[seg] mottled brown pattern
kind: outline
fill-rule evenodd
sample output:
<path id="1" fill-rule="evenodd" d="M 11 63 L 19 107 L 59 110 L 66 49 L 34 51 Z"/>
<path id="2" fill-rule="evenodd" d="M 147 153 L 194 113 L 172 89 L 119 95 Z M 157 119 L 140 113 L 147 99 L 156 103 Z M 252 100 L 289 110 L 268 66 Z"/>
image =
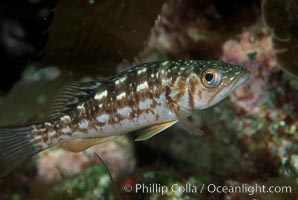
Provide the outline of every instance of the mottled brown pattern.
<path id="1" fill-rule="evenodd" d="M 157 63 L 145 64 L 141 66 L 133 68 L 126 72 L 106 82 L 101 83 L 101 85 L 97 87 L 93 86 L 98 84 L 83 83 L 81 88 L 84 88 L 88 89 L 88 95 L 83 95 L 81 100 L 78 95 L 79 104 L 73 105 L 73 109 L 61 113 L 60 117 L 67 114 L 70 118 L 70 122 L 62 121 L 59 117 L 52 121 L 51 122 L 51 126 L 47 127 L 43 125 L 39 128 L 46 128 L 42 131 L 37 131 L 36 136 L 43 136 L 40 140 L 41 143 L 48 143 L 57 137 L 64 135 L 71 135 L 73 131 L 78 131 L 87 134 L 89 128 L 95 130 L 108 124 L 111 125 L 116 124 L 125 119 L 134 120 L 144 113 L 152 113 L 158 120 L 159 116 L 155 114 L 154 109 L 162 104 L 155 100 L 159 99 L 164 92 L 166 94 L 169 105 L 174 104 L 177 106 L 173 99 L 170 98 L 171 88 L 174 83 L 176 91 L 178 91 L 176 99 L 178 99 L 186 92 L 186 83 L 189 70 L 185 70 L 178 76 L 177 70 L 179 70 L 179 66 L 185 61 L 180 61 L 178 62 L 167 62 L 163 64 Z M 125 116 L 121 115 L 116 111 L 126 107 L 130 107 L 132 111 Z M 148 108 L 142 109 L 139 108 L 139 103 L 144 101 L 150 98 L 152 102 L 148 105 Z M 103 115 L 109 115 L 108 122 L 100 122 L 95 118 Z M 82 120 L 86 120 L 88 123 L 88 128 L 80 128 L 79 124 Z M 142 91 L 137 91 L 138 85 L 147 82 L 148 87 L 141 90 Z M 105 97 L 100 99 L 95 99 L 96 94 L 102 93 L 105 91 L 107 92 Z M 48 137 L 48 133 L 54 130 L 57 132 L 55 136 Z M 65 133 L 61 131 L 68 126 L 71 131 L 70 133 Z M 125 91 L 125 97 L 117 100 L 117 96 L 123 93 Z M 170 85 L 166 86 L 163 85 L 163 81 L 169 82 Z M 79 88 L 80 85 L 72 84 Z M 85 94 L 83 90 L 81 94 Z M 79 110 L 78 106 L 81 106 Z"/>
<path id="2" fill-rule="evenodd" d="M 157 107 L 155 106 L 162 105 L 154 99 L 159 98 L 164 91 L 162 85 L 161 78 L 156 78 L 156 74 L 160 68 L 157 66 L 147 66 L 136 68 L 128 73 L 123 74 L 111 80 L 106 88 L 108 92 L 107 97 L 102 101 L 96 103 L 102 103 L 105 105 L 103 109 L 99 109 L 95 115 L 95 116 L 100 116 L 106 114 L 110 115 L 109 124 L 119 123 L 119 119 L 124 121 L 125 117 L 120 115 L 120 116 L 115 115 L 118 109 L 129 107 L 133 110 L 126 118 L 132 120 L 140 115 L 145 112 L 154 114 L 153 109 Z M 139 109 L 139 103 L 144 101 L 151 98 L 152 102 L 148 108 L 143 110 Z M 149 88 L 137 92 L 138 85 L 146 81 Z M 125 91 L 126 96 L 120 100 L 116 99 L 117 96 Z M 127 78 L 123 83 L 116 85 L 117 80 L 122 80 L 125 76 Z M 145 68 L 146 68 L 146 72 L 141 74 L 137 72 Z M 105 125 L 105 123 L 97 124 L 97 125 L 101 126 Z M 112 118 L 118 118 L 116 120 Z M 166 76 L 162 78 L 167 78 Z M 152 78 L 152 74 L 154 75 Z"/>
<path id="3" fill-rule="evenodd" d="M 221 62 L 213 61 L 201 61 L 189 60 L 187 61 L 168 61 L 144 64 L 131 69 L 122 74 L 102 83 L 96 81 L 81 83 L 70 83 L 64 89 L 61 96 L 57 99 L 58 103 L 53 106 L 52 115 L 48 121 L 26 125 L 14 128 L 0 128 L 0 154 L 5 156 L 1 157 L 0 172 L 0 176 L 5 175 L 25 159 L 41 151 L 59 143 L 65 147 L 73 139 L 78 139 L 104 137 L 120 135 L 146 127 L 166 122 L 170 123 L 174 123 L 178 120 L 187 127 L 194 132 L 198 132 L 197 127 L 193 126 L 193 120 L 189 117 L 194 109 L 205 109 L 219 102 L 235 89 L 247 80 L 250 73 L 240 66 L 225 64 Z M 218 76 L 204 76 L 210 72 L 216 71 Z M 199 98 L 198 89 L 200 89 L 202 98 Z M 202 76 L 206 81 L 201 81 Z M 197 86 L 200 81 L 202 85 Z M 30 135 L 27 133 L 30 128 Z"/>
<path id="4" fill-rule="evenodd" d="M 54 121 L 52 119 L 50 122 L 37 124 L 31 126 L 30 130 L 29 130 L 32 136 L 34 137 L 36 144 L 37 147 L 42 147 L 42 144 L 46 145 L 51 146 L 51 141 L 57 137 L 56 135 L 50 136 L 47 134 L 50 132 L 56 131 L 55 128 L 55 127 L 52 122 Z"/>
<path id="5" fill-rule="evenodd" d="M 108 122 L 108 124 L 114 124 L 118 123 L 126 118 L 122 115 L 120 113 L 119 115 L 116 111 L 115 114 L 114 112 L 112 118 L 111 116 Z"/>
<path id="6" fill-rule="evenodd" d="M 153 97 L 152 100 L 152 104 L 151 102 L 150 107 L 153 109 L 157 107 L 155 106 L 161 106 L 161 103 L 158 103 Z"/>
<path id="7" fill-rule="evenodd" d="M 180 77 L 174 87 L 176 87 L 174 88 L 178 91 L 175 97 L 176 99 L 180 99 L 185 93 L 186 91 L 187 77 Z"/>
<path id="8" fill-rule="evenodd" d="M 66 133 L 61 131 L 65 128 L 69 127 L 69 129 L 73 131 L 78 130 L 83 133 L 88 133 L 88 128 L 96 129 L 95 125 L 101 127 L 107 124 L 112 125 L 118 123 L 126 118 L 133 120 L 134 119 L 143 113 L 150 113 L 155 114 L 153 109 L 157 106 L 161 104 L 156 101 L 155 98 L 159 98 L 164 91 L 161 82 L 162 78 L 167 78 L 165 75 L 161 78 L 161 74 L 158 79 L 156 76 L 152 77 L 151 74 L 155 74 L 159 71 L 159 66 L 143 66 L 130 71 L 129 73 L 123 74 L 101 85 L 94 93 L 93 97 L 99 92 L 107 90 L 107 96 L 100 100 L 96 100 L 92 97 L 76 105 L 82 105 L 83 109 L 80 110 L 76 108 L 60 114 L 60 116 L 67 115 L 70 117 L 70 122 L 63 121 L 58 118 L 55 120 L 51 121 L 50 125 L 41 124 L 36 127 L 36 131 L 31 133 L 37 138 L 41 136 L 36 143 L 43 144 L 50 144 L 56 138 L 62 135 L 71 135 L 73 132 Z M 117 113 L 117 110 L 129 106 L 133 111 L 127 116 L 123 116 Z M 152 102 L 147 109 L 139 109 L 138 106 L 140 102 L 144 101 L 149 98 L 153 101 Z M 107 113 L 110 117 L 107 123 L 96 121 L 97 116 L 103 115 Z M 137 93 L 137 86 L 145 81 L 147 81 L 149 88 L 141 91 Z M 79 128 L 78 124 L 81 120 L 85 120 L 89 122 L 89 127 L 87 128 Z M 123 92 L 127 93 L 124 99 L 117 100 L 116 97 Z M 126 79 L 123 83 L 116 85 L 116 81 L 126 76 Z M 146 73 L 137 74 L 139 70 L 143 69 L 145 67 L 147 69 Z M 56 135 L 49 136 L 48 133 L 52 131 L 56 131 Z M 177 75 L 170 80 L 174 81 L 176 79 Z M 100 104 L 104 105 L 100 108 L 98 105 Z M 83 84 L 84 86 L 89 84 Z"/>
<path id="9" fill-rule="evenodd" d="M 192 76 L 189 79 L 188 89 L 189 99 L 189 104 L 190 108 L 194 109 L 195 107 L 194 97 L 196 89 L 199 85 L 198 79 L 196 77 Z"/>
<path id="10" fill-rule="evenodd" d="M 166 92 L 165 96 L 166 94 L 167 104 L 169 105 L 169 109 L 174 113 L 178 113 L 176 112 L 180 109 L 178 105 L 177 106 L 177 102 L 172 99 L 170 95 L 171 93 L 171 89 L 168 85 L 166 88 Z"/>
<path id="11" fill-rule="evenodd" d="M 198 91 L 198 95 L 199 99 L 202 99 L 202 92 L 200 88 Z"/>

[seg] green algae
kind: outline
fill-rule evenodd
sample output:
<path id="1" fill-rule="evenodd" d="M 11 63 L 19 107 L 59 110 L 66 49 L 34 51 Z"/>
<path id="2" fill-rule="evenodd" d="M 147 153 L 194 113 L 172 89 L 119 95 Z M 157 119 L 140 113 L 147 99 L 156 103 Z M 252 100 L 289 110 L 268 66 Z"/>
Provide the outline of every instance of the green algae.
<path id="1" fill-rule="evenodd" d="M 250 52 L 252 53 L 248 53 L 247 56 L 250 60 L 255 61 L 256 61 L 257 56 L 257 52 Z"/>
<path id="2" fill-rule="evenodd" d="M 66 199 L 98 199 L 102 198 L 107 199 L 114 199 L 112 193 L 112 185 L 111 180 L 107 172 L 105 167 L 102 165 L 97 165 L 89 167 L 84 170 L 78 175 L 68 180 L 63 180 L 59 183 L 55 184 L 55 185 L 51 190 L 50 197 L 45 197 L 50 199 L 54 199 L 60 196 Z"/>

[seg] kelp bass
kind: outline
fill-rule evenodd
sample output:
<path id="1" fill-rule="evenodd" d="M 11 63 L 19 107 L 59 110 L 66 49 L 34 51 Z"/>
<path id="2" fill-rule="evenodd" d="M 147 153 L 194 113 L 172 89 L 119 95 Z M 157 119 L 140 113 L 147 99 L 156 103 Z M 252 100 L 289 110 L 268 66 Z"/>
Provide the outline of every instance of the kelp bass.
<path id="1" fill-rule="evenodd" d="M 203 61 L 189 60 L 187 61 L 168 61 L 149 63 L 139 65 L 107 81 L 77 82 L 69 83 L 60 94 L 52 108 L 52 117 L 46 121 L 25 125 L 0 128 L 0 176 L 5 176 L 14 169 L 26 159 L 39 152 L 57 144 L 71 151 L 78 152 L 95 145 L 139 129 L 140 136 L 135 140 L 144 140 L 151 137 L 179 121 L 192 133 L 198 133 L 199 130 L 192 121 L 191 116 L 192 112 L 213 106 L 222 100 L 249 78 L 249 72 L 241 66 L 215 61 Z"/>

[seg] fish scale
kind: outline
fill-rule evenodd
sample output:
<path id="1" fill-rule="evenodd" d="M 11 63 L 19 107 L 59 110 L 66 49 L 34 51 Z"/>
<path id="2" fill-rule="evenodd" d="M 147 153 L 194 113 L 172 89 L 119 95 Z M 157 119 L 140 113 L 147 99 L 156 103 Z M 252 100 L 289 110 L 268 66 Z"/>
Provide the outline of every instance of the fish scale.
<path id="1" fill-rule="evenodd" d="M 86 119 L 82 117 L 79 123 L 88 124 L 89 126 L 84 129 L 79 129 L 80 134 L 74 130 L 74 136 L 88 137 L 96 131 L 97 134 L 93 137 L 109 136 L 111 134 L 120 134 L 158 123 L 160 123 L 176 119 L 176 117 L 169 108 L 165 96 L 165 88 L 168 82 L 173 83 L 177 76 L 171 77 L 168 70 L 169 66 L 165 67 L 160 66 L 156 67 L 155 64 L 148 66 L 142 66 L 111 80 L 107 83 L 102 85 L 99 90 L 90 101 L 94 102 L 92 107 L 95 107 L 97 112 L 88 118 Z M 124 86 L 131 84 L 131 87 L 126 87 Z M 77 108 L 83 106 L 80 103 Z M 162 83 L 160 80 L 167 80 Z M 87 110 L 92 108 L 87 106 Z M 98 106 L 96 105 L 106 105 L 104 106 Z"/>
<path id="2" fill-rule="evenodd" d="M 49 120 L 32 124 L 0 128 L 0 176 L 4 176 L 13 170 L 25 160 L 31 156 L 54 145 L 58 145 L 71 151 L 78 152 L 96 144 L 102 143 L 133 131 L 139 130 L 139 136 L 135 140 L 145 140 L 155 135 L 179 121 L 190 133 L 199 133 L 200 131 L 193 122 L 191 116 L 193 112 L 213 106 L 222 100 L 249 78 L 249 72 L 241 66 L 215 61 L 177 60 L 179 61 L 166 61 L 143 64 L 130 69 L 123 73 L 109 80 L 102 82 L 96 81 L 79 83 L 75 82 L 67 84 L 58 95 L 55 102 L 51 107 L 51 116 Z"/>

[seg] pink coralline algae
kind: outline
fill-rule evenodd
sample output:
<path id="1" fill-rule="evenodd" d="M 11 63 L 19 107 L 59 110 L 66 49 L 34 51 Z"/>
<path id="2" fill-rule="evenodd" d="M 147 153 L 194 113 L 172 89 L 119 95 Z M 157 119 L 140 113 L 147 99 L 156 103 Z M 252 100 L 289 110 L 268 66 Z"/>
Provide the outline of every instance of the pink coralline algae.
<path id="1" fill-rule="evenodd" d="M 118 177 L 120 174 L 129 172 L 133 170 L 135 165 L 131 143 L 127 138 L 123 138 L 118 140 L 104 143 L 104 144 L 94 146 L 81 153 L 75 153 L 67 151 L 62 149 L 52 150 L 45 151 L 40 154 L 40 158 L 37 165 L 38 175 L 39 179 L 46 183 L 52 183 L 57 181 L 65 177 L 72 177 L 79 174 L 86 168 L 93 165 L 99 164 L 102 162 L 94 156 L 96 154 L 101 157 L 111 174 L 114 178 Z"/>
<path id="2" fill-rule="evenodd" d="M 266 99 L 267 91 L 275 85 L 272 85 L 271 75 L 279 70 L 276 66 L 275 55 L 277 52 L 273 48 L 272 37 L 269 33 L 265 28 L 257 29 L 252 28 L 252 29 L 242 33 L 242 34 L 238 40 L 234 39 L 228 41 L 224 43 L 222 50 L 222 59 L 226 62 L 242 65 L 248 69 L 252 73 L 248 82 L 242 87 L 237 90 L 231 96 L 231 100 L 244 109 L 250 113 L 255 113 L 259 111 L 262 105 Z"/>

